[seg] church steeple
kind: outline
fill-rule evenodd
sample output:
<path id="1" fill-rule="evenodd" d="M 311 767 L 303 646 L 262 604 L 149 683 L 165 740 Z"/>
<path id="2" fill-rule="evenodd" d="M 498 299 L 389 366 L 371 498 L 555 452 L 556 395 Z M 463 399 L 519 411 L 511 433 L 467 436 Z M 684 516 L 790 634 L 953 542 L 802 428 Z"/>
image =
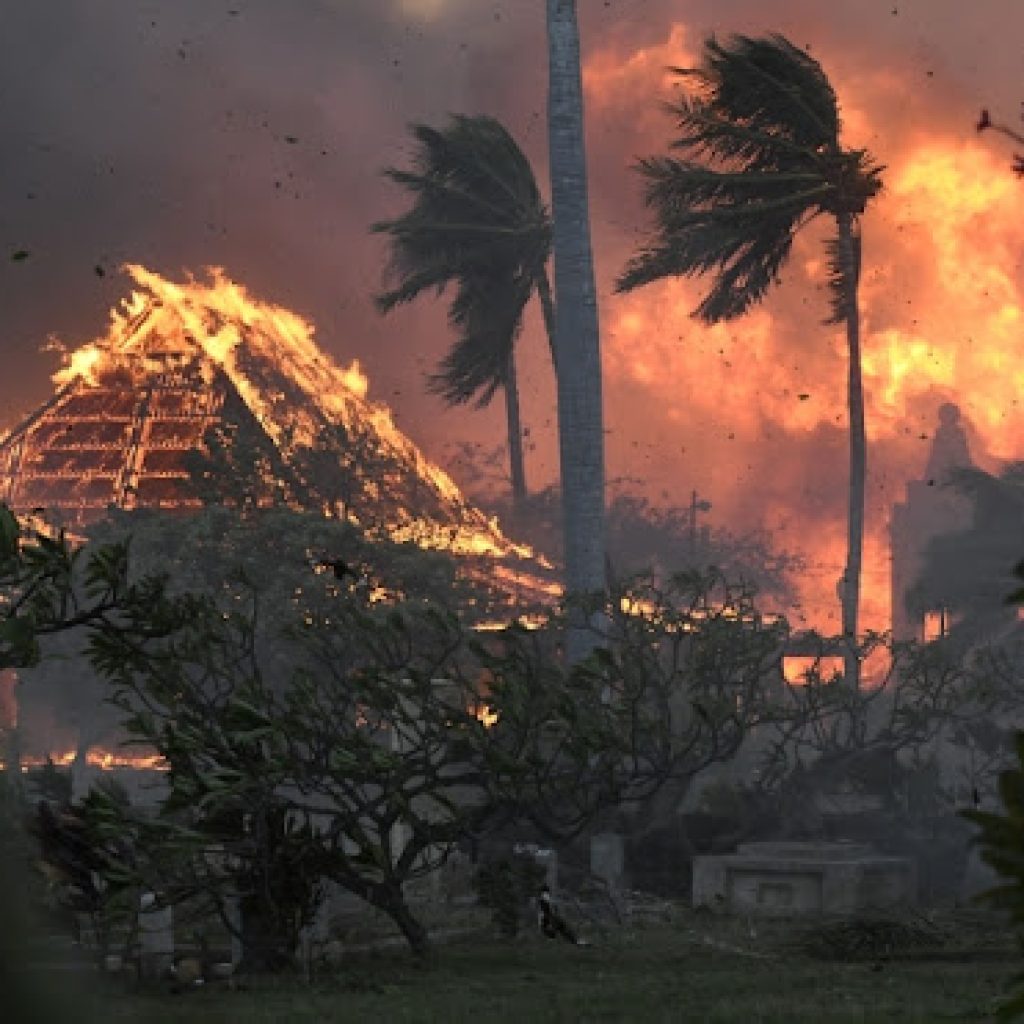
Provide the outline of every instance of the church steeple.
<path id="1" fill-rule="evenodd" d="M 936 535 L 963 527 L 970 517 L 970 506 L 963 496 L 947 485 L 954 470 L 973 467 L 966 432 L 961 424 L 961 412 L 955 404 L 945 403 L 938 410 L 939 421 L 932 443 L 923 479 L 908 481 L 905 501 L 894 505 L 890 522 L 892 627 L 893 636 L 896 641 L 923 640 L 923 623 L 912 620 L 906 606 L 906 594 L 915 583 L 923 566 L 923 554 L 928 543 Z"/>
<path id="2" fill-rule="evenodd" d="M 944 403 L 939 409 L 939 425 L 934 436 L 925 473 L 926 482 L 933 486 L 940 486 L 949 482 L 950 473 L 955 469 L 968 468 L 973 465 L 970 455 L 966 432 L 960 424 L 960 408 L 953 403 Z"/>

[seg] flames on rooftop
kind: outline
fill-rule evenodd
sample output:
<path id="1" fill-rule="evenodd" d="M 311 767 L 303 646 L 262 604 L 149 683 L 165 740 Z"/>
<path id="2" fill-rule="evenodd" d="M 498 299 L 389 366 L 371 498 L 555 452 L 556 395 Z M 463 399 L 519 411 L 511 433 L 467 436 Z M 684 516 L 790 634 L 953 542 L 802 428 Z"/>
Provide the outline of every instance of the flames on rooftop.
<path id="1" fill-rule="evenodd" d="M 101 517 L 108 507 L 186 509 L 200 506 L 187 463 L 187 453 L 202 448 L 209 429 L 246 424 L 273 455 L 273 465 L 291 499 L 366 525 L 382 527 L 389 539 L 485 560 L 495 585 L 533 599 L 554 600 L 560 591 L 544 558 L 507 537 L 496 520 L 468 502 L 450 477 L 397 428 L 387 405 L 368 399 L 369 382 L 356 359 L 346 369 L 335 364 L 314 342 L 314 325 L 295 313 L 255 298 L 218 268 L 209 269 L 205 281 L 172 282 L 136 264 L 125 267 L 136 289 L 112 314 L 106 335 L 65 355 L 53 397 L 0 440 L 0 497 L 19 513 L 41 508 L 58 513 L 68 526 L 85 525 Z M 314 450 L 343 469 L 350 492 L 342 504 L 297 482 L 294 470 L 301 454 Z"/>

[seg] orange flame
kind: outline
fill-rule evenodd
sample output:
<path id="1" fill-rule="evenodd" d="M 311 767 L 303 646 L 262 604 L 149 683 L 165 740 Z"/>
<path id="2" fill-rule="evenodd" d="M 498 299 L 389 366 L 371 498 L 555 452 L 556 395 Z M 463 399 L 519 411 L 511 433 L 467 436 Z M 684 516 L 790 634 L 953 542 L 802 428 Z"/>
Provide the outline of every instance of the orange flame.
<path id="1" fill-rule="evenodd" d="M 473 716 L 486 728 L 489 729 L 496 725 L 499 719 L 499 714 L 488 705 L 484 704 L 480 704 L 472 709 Z"/>
<path id="2" fill-rule="evenodd" d="M 497 521 L 468 503 L 450 476 L 427 458 L 395 425 L 388 406 L 367 400 L 369 382 L 357 359 L 346 368 L 339 367 L 313 342 L 314 326 L 298 314 L 255 298 L 218 268 L 210 268 L 210 284 L 190 278 L 184 283 L 174 283 L 137 264 L 125 266 L 138 288 L 120 309 L 112 311 L 108 334 L 64 356 L 64 365 L 54 376 L 55 383 L 66 384 L 77 379 L 93 386 L 104 369 L 112 369 L 134 355 L 144 360 L 147 346 L 156 346 L 162 352 L 199 346 L 212 363 L 223 370 L 258 421 L 280 448 L 313 443 L 324 420 L 350 428 L 357 424 L 372 426 L 381 451 L 429 484 L 456 514 L 443 524 L 417 515 L 412 510 L 398 507 L 388 528 L 393 540 L 465 554 L 530 559 L 547 569 L 552 567 L 528 547 L 506 538 Z M 247 369 L 243 353 L 264 358 L 301 391 L 300 403 L 257 386 Z"/>
<path id="3" fill-rule="evenodd" d="M 1018 459 L 1024 430 L 1023 369 L 1016 358 L 1024 301 L 1018 270 L 1024 235 L 1020 216 L 1021 186 L 1006 167 L 1006 156 L 959 126 L 938 128 L 949 113 L 929 104 L 904 68 L 854 66 L 856 56 L 816 52 L 840 95 L 846 145 L 867 145 L 886 166 L 885 190 L 864 217 L 864 263 L 861 285 L 862 347 L 869 453 L 868 499 L 862 591 L 861 628 L 884 629 L 890 625 L 888 509 L 903 496 L 904 481 L 922 476 L 939 404 L 955 401 L 984 444 L 972 437 L 976 458 Z M 765 302 L 737 321 L 706 328 L 689 318 L 708 282 L 673 279 L 620 297 L 603 286 L 602 341 L 611 425 L 608 460 L 612 468 L 638 475 L 637 438 L 643 438 L 659 471 L 650 488 L 677 477 L 687 489 L 697 480 L 714 504 L 718 520 L 736 530 L 766 526 L 783 545 L 804 555 L 809 569 L 794 580 L 805 622 L 830 633 L 839 627 L 836 588 L 846 556 L 846 341 L 843 329 L 820 326 L 827 311 L 824 227 L 798 236 L 784 281 Z M 677 23 L 641 47 L 625 45 L 621 33 L 589 56 L 583 74 L 589 113 L 602 125 L 598 137 L 617 153 L 665 154 L 675 129 L 658 104 L 679 84 L 664 68 L 694 65 L 698 39 Z M 621 225 L 619 208 L 603 210 L 596 190 L 596 241 L 614 274 L 637 246 L 636 226 L 650 224 L 637 201 L 635 222 Z M 631 175 L 625 187 L 616 181 L 616 207 L 640 197 L 641 180 Z M 894 112 L 891 96 L 906 96 L 906 111 Z"/>
<path id="4" fill-rule="evenodd" d="M 164 759 L 156 754 L 134 754 L 117 752 L 100 748 L 88 750 L 85 761 L 88 766 L 106 771 L 121 769 L 128 769 L 146 771 L 166 771 L 169 767 Z M 45 757 L 31 756 L 22 756 L 20 764 L 23 772 L 42 767 L 49 761 L 57 767 L 67 768 L 73 764 L 76 758 L 76 750 L 53 751 Z"/>

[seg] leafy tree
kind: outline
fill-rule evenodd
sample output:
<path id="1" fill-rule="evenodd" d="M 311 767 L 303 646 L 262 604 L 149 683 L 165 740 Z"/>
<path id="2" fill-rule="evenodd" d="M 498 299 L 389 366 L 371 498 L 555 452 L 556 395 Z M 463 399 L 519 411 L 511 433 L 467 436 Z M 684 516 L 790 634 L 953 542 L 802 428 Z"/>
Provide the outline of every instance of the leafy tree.
<path id="1" fill-rule="evenodd" d="M 107 622 L 93 636 L 95 666 L 112 682 L 131 738 L 148 744 L 166 757 L 170 792 L 155 823 L 107 820 L 113 835 L 140 830 L 137 846 L 157 859 L 166 898 L 222 900 L 226 892 L 264 893 L 264 904 L 249 904 L 254 926 L 243 925 L 242 936 L 276 936 L 278 955 L 287 959 L 295 935 L 280 925 L 296 896 L 270 883 L 255 885 L 254 866 L 268 861 L 265 821 L 286 822 L 289 868 L 309 885 L 326 878 L 388 914 L 417 952 L 427 949 L 427 935 L 408 903 L 407 883 L 437 869 L 457 842 L 524 819 L 557 844 L 577 836 L 604 809 L 648 797 L 668 778 L 686 780 L 735 751 L 749 725 L 763 714 L 778 667 L 780 628 L 761 623 L 745 596 L 729 593 L 721 582 L 695 577 L 676 581 L 671 598 L 647 587 L 618 595 L 603 612 L 615 635 L 609 649 L 572 669 L 561 669 L 552 654 L 565 623 L 533 631 L 517 627 L 481 638 L 437 608 L 369 606 L 349 594 L 313 596 L 290 617 L 278 614 L 290 675 L 270 677 L 256 646 L 259 600 L 251 610 L 163 592 L 156 581 L 117 622 Z M 110 866 L 114 884 L 140 886 L 140 870 L 122 861 Z M 241 814 L 251 823 L 244 832 L 218 825 Z M 224 856 L 208 856 L 212 837 Z"/>
<path id="2" fill-rule="evenodd" d="M 0 667 L 21 669 L 38 662 L 41 656 L 40 639 L 103 620 L 119 607 L 126 594 L 127 549 L 122 545 L 99 547 L 86 552 L 72 547 L 65 535 L 19 519 L 5 506 L 0 505 Z M 24 954 L 33 947 L 28 939 L 37 923 L 29 900 L 35 889 L 27 869 L 31 851 L 23 824 L 25 801 L 18 764 L 20 757 L 15 729 L 3 750 L 4 769 L 0 774 L 0 934 L 6 938 L 0 951 L 6 970 L 5 1006 L 16 1016 L 23 1005 L 29 1016 L 40 1014 L 39 994 L 27 983 L 32 967 Z M 51 999 L 47 1005 L 55 1014 L 77 1012 Z"/>
<path id="3" fill-rule="evenodd" d="M 1015 735 L 1015 762 L 1000 773 L 998 786 L 1002 807 L 1001 813 L 975 809 L 962 812 L 962 816 L 977 825 L 980 830 L 975 839 L 983 858 L 1001 877 L 1001 885 L 981 894 L 978 898 L 1007 913 L 1017 931 L 1018 940 L 1024 950 L 1024 732 L 1018 730 Z M 1013 978 L 1014 990 L 998 1011 L 998 1019 L 1007 1021 L 1019 1019 L 1024 1012 L 1024 972 Z M 1024 602 L 1024 588 L 1019 588 L 1005 598 L 1006 605 L 1019 606 Z M 1024 581 L 1024 562 L 1019 562 L 1014 571 L 1019 581 Z"/>
<path id="4" fill-rule="evenodd" d="M 77 915 L 85 915 L 90 919 L 97 938 L 97 950 L 100 961 L 110 950 L 116 924 L 125 925 L 128 936 L 134 934 L 134 918 L 139 902 L 113 899 L 103 876 L 107 863 L 132 856 L 131 847 L 123 833 L 101 837 L 93 825 L 93 813 L 97 806 L 109 803 L 119 808 L 126 808 L 128 803 L 126 792 L 110 780 L 105 780 L 79 804 L 72 804 L 69 790 L 66 798 L 56 801 L 45 799 L 39 802 L 28 824 L 38 855 L 37 863 L 46 880 L 50 896 L 59 911 L 69 917 L 69 932 L 77 933 Z"/>
<path id="5" fill-rule="evenodd" d="M 1024 838 L 1024 733 L 1018 733 L 1016 739 L 1016 764 L 1003 772 L 999 780 L 999 793 L 1003 807 L 1001 813 L 972 810 L 962 812 L 962 816 L 979 826 L 980 830 L 976 840 L 982 851 L 982 857 L 1001 876 L 1002 884 L 982 894 L 980 898 L 1008 913 L 1024 948 Z M 1015 990 L 999 1008 L 997 1018 L 1003 1021 L 1018 1020 L 1024 1012 L 1024 972 L 1013 978 Z"/>
<path id="6" fill-rule="evenodd" d="M 547 0 L 547 29 L 549 60 L 548 118 L 550 173 L 552 194 L 554 272 L 556 301 L 555 338 L 558 372 L 558 420 L 565 563 L 565 590 L 571 596 L 606 592 L 606 566 L 604 438 L 599 324 L 591 242 L 585 148 L 583 97 L 576 0 Z M 586 657 L 598 641 L 598 634 L 581 621 L 571 622 L 565 653 L 571 664 Z"/>
<path id="7" fill-rule="evenodd" d="M 0 668 L 17 668 L 23 674 L 41 661 L 41 640 L 65 636 L 82 626 L 99 621 L 119 607 L 127 592 L 127 547 L 124 543 L 99 546 L 86 552 L 71 545 L 62 530 L 50 531 L 46 526 L 23 523 L 5 506 L 0 505 Z M 17 729 L 11 729 L 6 737 L 2 756 L 5 766 L 21 761 Z M 12 773 L 12 787 L 20 788 L 20 773 Z"/>
<path id="8" fill-rule="evenodd" d="M 39 638 L 98 621 L 118 607 L 127 589 L 127 545 L 113 544 L 95 548 L 86 554 L 79 548 L 73 548 L 62 530 L 53 535 L 44 528 L 23 525 L 6 506 L 0 505 L 0 668 L 21 668 L 39 661 Z"/>
<path id="9" fill-rule="evenodd" d="M 773 539 L 765 530 L 736 534 L 724 526 L 702 525 L 694 531 L 689 507 L 654 503 L 640 494 L 625 488 L 634 481 L 610 481 L 612 485 L 622 483 L 608 502 L 606 518 L 608 561 L 613 574 L 622 581 L 644 576 L 657 569 L 662 576 L 686 569 L 719 568 L 727 579 L 748 581 L 760 595 L 772 598 L 779 606 L 790 607 L 797 601 L 792 580 L 804 569 L 803 560 L 793 553 L 775 548 Z M 555 484 L 533 492 L 527 499 L 528 514 L 518 532 L 519 538 L 557 563 L 562 559 L 562 525 L 560 488 Z M 487 488 L 486 467 L 478 456 L 466 451 L 460 457 L 465 490 L 475 504 L 503 520 L 511 511 L 507 497 Z"/>
<path id="10" fill-rule="evenodd" d="M 789 256 L 796 232 L 821 214 L 833 219 L 837 232 L 828 245 L 832 298 L 831 323 L 846 324 L 849 365 L 850 464 L 847 561 L 843 577 L 842 611 L 847 683 L 857 687 L 860 667 L 855 658 L 862 554 L 866 449 L 857 291 L 861 265 L 860 216 L 881 187 L 881 170 L 865 151 L 841 147 L 840 120 L 835 94 L 819 63 L 780 35 L 759 39 L 736 35 L 723 44 L 712 38 L 706 43 L 700 68 L 674 70 L 695 86 L 694 93 L 671 107 L 681 133 L 671 146 L 685 155 L 641 159 L 638 168 L 647 180 L 646 200 L 656 219 L 656 238 L 629 262 L 618 282 L 618 290 L 627 291 L 664 278 L 714 272 L 714 283 L 694 313 L 706 324 L 739 317 L 765 296 Z"/>
<path id="11" fill-rule="evenodd" d="M 443 130 L 417 124 L 411 128 L 418 144 L 413 171 L 390 169 L 385 174 L 415 197 L 412 208 L 399 218 L 374 224 L 373 231 L 387 235 L 391 246 L 388 273 L 395 286 L 377 297 L 378 308 L 385 313 L 431 289 L 440 294 L 451 284 L 456 288 L 448 316 L 458 337 L 429 383 L 450 407 L 475 400 L 478 409 L 488 405 L 499 387 L 505 394 L 512 491 L 517 504 L 527 495 L 514 351 L 525 307 L 535 292 L 539 296 L 554 360 L 553 331 L 554 314 L 546 270 L 551 243 L 551 225 L 529 162 L 507 130 L 495 118 L 456 116 Z"/>
<path id="12" fill-rule="evenodd" d="M 935 774 L 936 743 L 963 743 L 966 732 L 979 733 L 1018 703 L 1019 675 L 1010 662 L 992 652 L 979 652 L 969 660 L 950 644 L 892 644 L 885 634 L 869 635 L 859 656 L 885 662 L 885 675 L 870 687 L 851 689 L 829 672 L 827 659 L 836 646 L 811 633 L 802 638 L 810 663 L 802 684 L 788 687 L 788 711 L 783 721 L 769 722 L 761 737 L 760 789 L 774 793 L 785 807 L 808 806 L 815 794 L 845 786 L 858 793 L 881 797 L 890 811 L 908 811 L 901 803 L 906 787 L 915 785 L 916 772 Z"/>

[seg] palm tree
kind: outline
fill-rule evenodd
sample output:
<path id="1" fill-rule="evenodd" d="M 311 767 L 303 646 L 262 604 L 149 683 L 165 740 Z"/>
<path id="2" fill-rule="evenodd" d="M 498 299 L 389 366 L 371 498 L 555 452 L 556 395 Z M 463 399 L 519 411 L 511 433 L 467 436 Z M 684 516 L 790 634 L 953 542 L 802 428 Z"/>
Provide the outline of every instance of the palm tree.
<path id="1" fill-rule="evenodd" d="M 528 160 L 504 127 L 492 117 L 455 116 L 443 130 L 415 124 L 411 130 L 418 143 L 413 170 L 386 169 L 385 175 L 408 190 L 414 199 L 412 207 L 399 218 L 374 224 L 372 230 L 390 237 L 390 258 L 386 273 L 394 287 L 376 298 L 378 309 L 385 313 L 431 289 L 440 294 L 450 284 L 457 288 L 448 313 L 457 338 L 428 383 L 449 407 L 475 401 L 477 409 L 488 405 L 499 388 L 505 393 L 512 487 L 515 506 L 520 509 L 527 493 L 513 346 L 521 330 L 524 309 L 534 292 L 539 296 L 553 356 L 554 310 L 545 266 L 551 250 L 551 225 Z"/>
<path id="2" fill-rule="evenodd" d="M 601 366 L 596 294 L 590 237 L 579 42 L 575 0 L 548 0 L 549 84 L 548 108 L 556 305 L 555 346 L 558 353 L 558 410 L 565 563 L 565 585 L 568 596 L 605 592 L 604 467 Z M 577 612 L 570 624 L 565 653 L 570 664 L 582 659 L 597 645 L 597 638 Z"/>
<path id="3" fill-rule="evenodd" d="M 767 38 L 732 37 L 725 45 L 709 38 L 699 69 L 671 69 L 696 85 L 694 92 L 671 107 L 681 133 L 671 146 L 684 156 L 643 158 L 637 167 L 648 180 L 646 202 L 656 212 L 657 232 L 655 240 L 630 260 L 617 285 L 623 292 L 663 278 L 715 272 L 712 286 L 694 313 L 707 324 L 738 317 L 763 298 L 789 256 L 796 231 L 821 214 L 833 218 L 837 232 L 827 245 L 832 299 L 831 324 L 845 323 L 847 336 L 850 457 L 847 561 L 840 587 L 847 681 L 859 684 L 859 663 L 856 652 L 863 535 L 866 449 L 857 294 L 861 262 L 860 218 L 868 203 L 881 190 L 881 170 L 866 151 L 840 147 L 840 121 L 835 93 L 818 62 L 776 34 Z"/>

